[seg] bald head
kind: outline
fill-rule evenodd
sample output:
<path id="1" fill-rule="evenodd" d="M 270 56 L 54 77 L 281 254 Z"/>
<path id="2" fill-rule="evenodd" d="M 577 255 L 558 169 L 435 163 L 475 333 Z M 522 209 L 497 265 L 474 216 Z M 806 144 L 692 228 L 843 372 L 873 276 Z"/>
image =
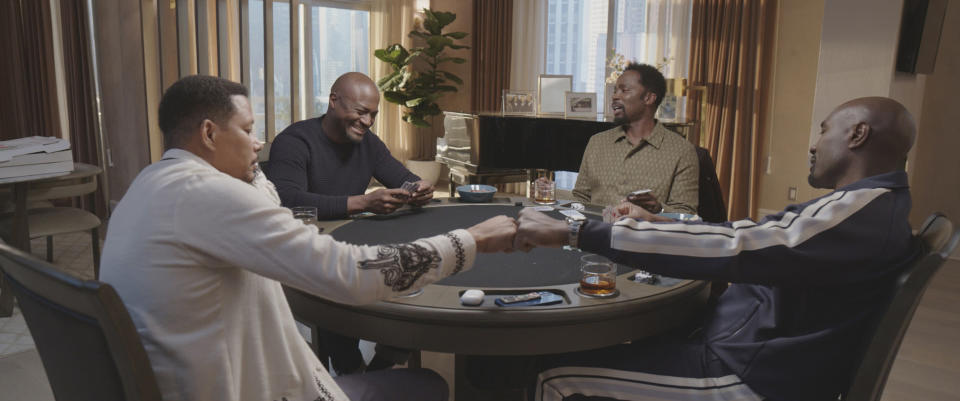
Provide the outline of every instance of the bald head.
<path id="1" fill-rule="evenodd" d="M 820 138 L 810 150 L 811 156 L 811 173 L 809 179 L 812 186 L 823 188 L 837 188 L 870 176 L 903 169 L 907 154 L 915 141 L 916 127 L 913 118 L 904 106 L 892 99 L 881 97 L 865 97 L 849 101 L 839 106 L 822 122 Z"/>
<path id="2" fill-rule="evenodd" d="M 379 92 L 377 87 L 373 80 L 361 73 L 357 72 L 349 72 L 340 76 L 333 84 L 330 91 L 331 95 L 343 96 L 355 99 L 359 97 L 368 96 L 374 96 L 379 102 Z"/>
<path id="3" fill-rule="evenodd" d="M 871 133 L 862 146 L 868 151 L 863 156 L 873 159 L 878 163 L 885 161 L 903 161 L 915 142 L 916 128 L 913 117 L 903 105 L 893 99 L 882 97 L 865 97 L 852 100 L 840 106 L 840 108 L 847 109 L 858 122 L 858 129 L 868 129 Z"/>
<path id="4" fill-rule="evenodd" d="M 321 122 L 325 135 L 336 143 L 360 143 L 366 133 L 373 124 L 378 113 L 379 93 L 377 86 L 371 79 L 362 73 L 352 72 L 341 75 L 332 85 L 327 113 Z"/>

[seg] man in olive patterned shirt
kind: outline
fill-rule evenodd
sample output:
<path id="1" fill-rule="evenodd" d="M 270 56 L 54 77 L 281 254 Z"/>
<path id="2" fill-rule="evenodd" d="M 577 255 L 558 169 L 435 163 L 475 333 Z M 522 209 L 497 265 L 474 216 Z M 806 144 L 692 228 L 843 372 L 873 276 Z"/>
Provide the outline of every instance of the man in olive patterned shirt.
<path id="1" fill-rule="evenodd" d="M 643 189 L 650 189 L 647 194 L 631 196 L 629 200 L 654 213 L 671 212 L 696 214 L 698 203 L 698 162 L 695 147 L 678 134 L 667 129 L 654 118 L 657 109 L 662 101 L 666 86 L 664 76 L 651 65 L 630 63 L 617 81 L 612 99 L 613 119 L 619 126 L 592 136 L 585 150 L 573 194 L 580 201 L 600 205 L 615 205 L 626 199 L 631 192 Z"/>

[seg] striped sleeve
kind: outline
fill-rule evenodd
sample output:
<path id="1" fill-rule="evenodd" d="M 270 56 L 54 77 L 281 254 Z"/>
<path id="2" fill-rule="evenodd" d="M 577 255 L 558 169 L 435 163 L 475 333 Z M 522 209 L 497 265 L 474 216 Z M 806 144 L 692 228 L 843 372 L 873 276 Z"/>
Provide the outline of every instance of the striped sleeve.
<path id="1" fill-rule="evenodd" d="M 871 188 L 848 191 L 838 191 L 757 222 L 743 220 L 721 224 L 678 222 L 656 223 L 626 219 L 612 225 L 592 222 L 585 225 L 580 244 L 584 250 L 607 255 L 622 263 L 653 272 L 679 278 L 712 279 L 767 284 L 815 280 L 819 283 L 834 280 L 841 282 L 861 277 L 864 270 L 872 268 L 870 260 L 879 260 L 890 231 L 889 220 L 877 219 L 878 216 L 890 216 L 898 199 L 885 188 Z"/>

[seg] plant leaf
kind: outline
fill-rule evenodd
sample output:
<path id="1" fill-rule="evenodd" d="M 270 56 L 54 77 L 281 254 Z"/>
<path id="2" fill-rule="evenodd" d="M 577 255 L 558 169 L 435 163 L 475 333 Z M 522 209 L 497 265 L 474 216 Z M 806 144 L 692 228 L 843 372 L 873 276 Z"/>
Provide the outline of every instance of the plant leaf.
<path id="1" fill-rule="evenodd" d="M 430 124 L 424 119 L 422 115 L 415 113 L 410 113 L 403 116 L 403 120 L 415 126 L 426 127 L 430 127 Z"/>
<path id="2" fill-rule="evenodd" d="M 389 55 L 386 50 L 382 49 L 378 49 L 374 51 L 375 58 L 380 59 L 380 60 L 389 63 L 393 61 L 389 57 Z"/>
<path id="3" fill-rule="evenodd" d="M 417 106 L 427 100 L 426 98 L 422 97 L 418 98 L 417 98 L 409 100 L 405 102 L 405 106 L 408 107 L 412 108 Z"/>
<path id="4" fill-rule="evenodd" d="M 441 29 L 446 26 L 453 22 L 456 18 L 456 14 L 451 12 L 433 11 L 432 14 L 433 14 Z"/>
<path id="5" fill-rule="evenodd" d="M 468 49 L 471 47 L 463 45 L 450 44 L 449 47 L 452 49 Z"/>
<path id="6" fill-rule="evenodd" d="M 453 92 L 457 92 L 458 88 L 448 85 L 440 85 L 435 88 L 439 91 Z"/>
<path id="7" fill-rule="evenodd" d="M 395 71 L 385 76 L 376 82 L 378 87 L 381 91 L 393 90 L 399 84 L 403 77 L 402 70 L 395 70 Z"/>
<path id="8" fill-rule="evenodd" d="M 405 104 L 406 100 L 405 96 L 401 92 L 395 91 L 384 91 L 384 98 L 388 101 L 392 103 L 399 104 Z"/>
<path id="9" fill-rule="evenodd" d="M 446 71 L 438 71 L 444 76 L 451 81 L 452 81 L 460 85 L 464 84 L 463 83 L 463 80 L 456 75 L 450 72 Z"/>
<path id="10" fill-rule="evenodd" d="M 432 35 L 438 35 L 442 32 L 442 27 L 438 21 L 435 15 L 429 9 L 424 9 L 425 17 L 423 23 L 423 27 Z"/>
<path id="11" fill-rule="evenodd" d="M 454 39 L 461 39 L 465 38 L 468 34 L 465 32 L 452 32 L 443 34 L 445 36 L 450 37 Z"/>
<path id="12" fill-rule="evenodd" d="M 446 46 L 450 46 L 454 44 L 453 39 L 440 35 L 431 36 L 426 40 L 428 45 L 431 49 L 435 48 L 441 50 Z"/>

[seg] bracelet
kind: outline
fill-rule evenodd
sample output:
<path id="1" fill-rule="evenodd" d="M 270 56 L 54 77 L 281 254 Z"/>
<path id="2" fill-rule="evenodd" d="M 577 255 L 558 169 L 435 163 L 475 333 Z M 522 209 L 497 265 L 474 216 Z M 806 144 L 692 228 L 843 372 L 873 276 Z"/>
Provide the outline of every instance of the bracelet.
<path id="1" fill-rule="evenodd" d="M 572 248 L 579 249 L 579 236 L 584 220 L 578 220 L 568 219 L 568 245 Z"/>

